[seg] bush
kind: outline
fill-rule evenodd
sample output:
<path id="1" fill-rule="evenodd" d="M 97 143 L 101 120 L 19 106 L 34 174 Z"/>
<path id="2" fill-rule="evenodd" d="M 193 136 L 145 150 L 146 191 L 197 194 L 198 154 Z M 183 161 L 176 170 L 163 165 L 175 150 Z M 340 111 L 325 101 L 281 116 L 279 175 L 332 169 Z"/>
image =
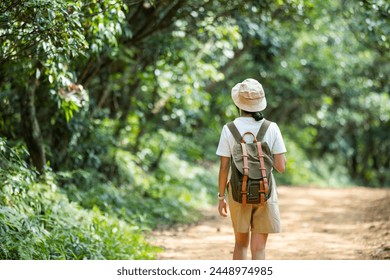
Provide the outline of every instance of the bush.
<path id="1" fill-rule="evenodd" d="M 126 222 L 102 212 L 96 207 L 89 209 L 83 209 L 76 203 L 69 201 L 65 193 L 58 189 L 52 173 L 48 172 L 45 178 L 39 178 L 22 159 L 20 153 L 25 151 L 11 149 L 6 146 L 5 141 L 0 138 L 0 156 L 1 160 L 0 179 L 2 183 L 0 187 L 0 259 L 154 259 L 157 249 L 146 243 L 138 226 L 134 223 Z"/>

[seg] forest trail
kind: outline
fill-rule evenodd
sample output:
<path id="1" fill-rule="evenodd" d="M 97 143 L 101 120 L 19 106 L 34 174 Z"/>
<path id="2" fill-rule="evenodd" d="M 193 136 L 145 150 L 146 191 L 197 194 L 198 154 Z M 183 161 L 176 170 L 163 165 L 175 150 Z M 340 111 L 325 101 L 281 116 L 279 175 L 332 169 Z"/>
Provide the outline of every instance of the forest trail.
<path id="1" fill-rule="evenodd" d="M 267 243 L 266 258 L 272 260 L 349 260 L 390 259 L 390 189 L 373 189 L 358 187 L 341 189 L 279 186 L 278 191 L 282 225 L 282 233 L 270 235 Z M 162 247 L 164 251 L 158 254 L 158 259 L 163 260 L 229 260 L 232 256 L 234 241 L 230 218 L 223 218 L 219 216 L 217 206 L 204 210 L 204 218 L 199 223 L 189 226 L 177 226 L 168 230 L 154 231 L 148 240 L 153 244 Z"/>

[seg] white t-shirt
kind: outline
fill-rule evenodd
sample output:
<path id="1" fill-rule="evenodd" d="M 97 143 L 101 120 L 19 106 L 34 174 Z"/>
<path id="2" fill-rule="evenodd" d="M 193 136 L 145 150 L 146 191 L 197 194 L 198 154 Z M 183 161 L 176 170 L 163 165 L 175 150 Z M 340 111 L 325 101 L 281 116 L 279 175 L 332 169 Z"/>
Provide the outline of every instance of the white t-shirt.
<path id="1" fill-rule="evenodd" d="M 270 149 L 273 154 L 279 154 L 287 152 L 279 127 L 276 123 L 272 122 L 266 132 L 263 139 L 268 145 Z M 228 125 L 224 125 L 220 138 L 219 144 L 216 153 L 218 156 L 231 157 L 233 149 L 233 145 L 237 143 L 234 137 L 227 126 Z M 239 117 L 234 120 L 234 123 L 241 135 L 247 132 L 251 132 L 255 137 L 264 121 L 265 120 L 257 121 L 251 117 Z"/>

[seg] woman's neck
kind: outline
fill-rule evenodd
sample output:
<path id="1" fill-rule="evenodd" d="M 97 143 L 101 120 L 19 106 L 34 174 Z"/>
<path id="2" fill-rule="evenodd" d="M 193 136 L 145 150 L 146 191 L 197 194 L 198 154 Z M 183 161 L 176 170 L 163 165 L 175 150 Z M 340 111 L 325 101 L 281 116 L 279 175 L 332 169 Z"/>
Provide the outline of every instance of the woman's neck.
<path id="1" fill-rule="evenodd" d="M 252 115 L 245 112 L 241 110 L 240 111 L 240 116 L 243 117 L 252 117 Z"/>

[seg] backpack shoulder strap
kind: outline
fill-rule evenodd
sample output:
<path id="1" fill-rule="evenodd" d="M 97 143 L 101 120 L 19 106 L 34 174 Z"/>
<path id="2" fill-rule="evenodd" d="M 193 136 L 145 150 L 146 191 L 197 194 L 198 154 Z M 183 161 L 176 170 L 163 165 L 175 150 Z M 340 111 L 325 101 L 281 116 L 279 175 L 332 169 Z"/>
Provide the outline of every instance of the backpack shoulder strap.
<path id="1" fill-rule="evenodd" d="M 234 123 L 235 122 L 230 122 L 226 124 L 228 125 L 227 126 L 234 137 L 237 143 L 240 143 L 242 137 Z"/>
<path id="2" fill-rule="evenodd" d="M 258 141 L 262 141 L 265 134 L 267 130 L 271 123 L 271 122 L 265 119 L 264 120 L 262 126 L 261 126 L 257 135 L 256 138 Z"/>

